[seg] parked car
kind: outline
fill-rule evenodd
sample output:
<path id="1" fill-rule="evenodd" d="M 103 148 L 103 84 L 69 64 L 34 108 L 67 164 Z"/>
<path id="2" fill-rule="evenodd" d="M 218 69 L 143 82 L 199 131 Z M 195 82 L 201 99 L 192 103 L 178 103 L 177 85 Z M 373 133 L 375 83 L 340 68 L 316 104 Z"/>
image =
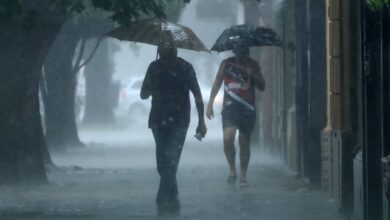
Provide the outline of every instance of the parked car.
<path id="1" fill-rule="evenodd" d="M 221 88 L 214 100 L 214 104 L 213 107 L 215 115 L 220 113 L 222 109 L 223 99 L 223 92 Z M 200 85 L 203 100 L 204 104 L 205 112 L 206 112 L 209 101 L 209 97 L 211 92 L 211 88 Z M 192 109 L 193 114 L 197 114 L 196 106 L 194 102 L 191 103 L 193 111 Z M 194 100 L 192 99 L 191 99 L 192 101 Z"/>
<path id="2" fill-rule="evenodd" d="M 150 111 L 151 104 L 151 100 L 140 100 L 140 92 L 144 77 L 137 77 L 127 82 L 122 82 L 119 97 L 118 105 L 115 111 L 115 115 L 119 120 L 124 119 L 130 122 L 135 122 L 146 121 Z M 216 97 L 214 101 L 214 108 L 215 114 L 219 114 L 222 108 L 223 96 L 223 91 L 220 91 Z M 206 110 L 211 90 L 211 89 L 207 87 L 201 86 L 202 95 L 205 107 L 205 111 Z M 195 115 L 197 114 L 196 106 L 193 98 L 191 94 L 191 104 L 192 108 L 191 112 Z"/>
<path id="3" fill-rule="evenodd" d="M 143 77 L 137 77 L 127 82 L 122 82 L 120 91 L 119 96 L 118 105 L 115 111 L 115 116 L 120 119 L 127 119 L 133 122 L 136 122 L 140 120 L 146 120 L 149 113 L 151 104 L 150 101 L 140 100 L 140 92 L 142 85 L 143 81 Z"/>

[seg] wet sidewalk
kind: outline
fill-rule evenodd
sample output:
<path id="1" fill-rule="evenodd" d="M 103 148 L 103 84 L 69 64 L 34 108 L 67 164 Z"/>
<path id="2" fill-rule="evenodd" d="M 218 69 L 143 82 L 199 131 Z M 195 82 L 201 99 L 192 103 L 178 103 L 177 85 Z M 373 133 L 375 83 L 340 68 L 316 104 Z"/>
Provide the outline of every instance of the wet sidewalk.
<path id="1" fill-rule="evenodd" d="M 48 174 L 50 181 L 50 186 L 30 187 L 0 188 L 0 219 L 153 219 L 157 219 L 154 201 L 158 183 L 158 178 L 155 167 L 153 141 L 146 137 L 143 141 L 134 141 L 132 146 L 124 142 L 122 146 L 111 147 L 107 145 L 90 143 L 90 148 L 75 150 L 62 155 L 53 155 L 55 162 L 64 168 L 50 170 Z M 325 194 L 318 191 L 310 191 L 294 179 L 294 175 L 290 172 L 279 162 L 256 150 L 252 151 L 252 158 L 248 175 L 250 186 L 246 188 L 241 188 L 236 184 L 230 184 L 226 182 L 227 168 L 220 141 L 212 138 L 199 142 L 189 135 L 183 154 L 178 175 L 179 190 L 182 207 L 182 214 L 174 219 L 243 219 L 286 220 L 338 220 L 335 204 Z"/>

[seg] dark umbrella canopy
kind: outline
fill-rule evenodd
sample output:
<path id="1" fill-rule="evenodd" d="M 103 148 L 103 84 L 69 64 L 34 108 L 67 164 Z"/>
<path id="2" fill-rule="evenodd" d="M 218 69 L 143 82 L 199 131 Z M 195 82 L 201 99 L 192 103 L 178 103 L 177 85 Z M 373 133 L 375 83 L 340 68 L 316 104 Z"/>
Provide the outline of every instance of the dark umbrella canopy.
<path id="1" fill-rule="evenodd" d="M 155 45 L 159 45 L 160 43 L 165 41 L 169 38 L 168 40 L 172 40 L 177 48 L 192 50 L 197 51 L 208 51 L 207 47 L 203 43 L 195 34 L 190 28 L 184 26 L 179 24 L 175 24 L 161 19 L 151 19 L 147 20 L 142 20 L 131 23 L 128 27 L 119 27 L 107 33 L 106 35 L 120 40 L 137 42 Z"/>
<path id="2" fill-rule="evenodd" d="M 211 49 L 212 50 L 220 52 L 234 49 L 235 45 L 239 44 L 243 44 L 249 47 L 260 46 L 281 46 L 282 42 L 276 32 L 269 28 L 263 27 L 259 27 L 252 25 L 236 25 L 224 30 Z"/>

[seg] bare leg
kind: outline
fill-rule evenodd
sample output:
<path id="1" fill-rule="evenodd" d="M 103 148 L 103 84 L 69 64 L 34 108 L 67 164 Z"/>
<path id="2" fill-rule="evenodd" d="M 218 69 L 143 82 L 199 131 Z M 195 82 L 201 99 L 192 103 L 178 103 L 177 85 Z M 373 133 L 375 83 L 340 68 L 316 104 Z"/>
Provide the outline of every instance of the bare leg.
<path id="1" fill-rule="evenodd" d="M 236 152 L 235 151 L 234 141 L 236 133 L 237 128 L 233 127 L 228 127 L 230 128 L 225 128 L 223 132 L 224 140 L 224 149 L 225 155 L 229 165 L 230 171 L 229 176 L 236 177 L 235 157 Z"/>
<path id="2" fill-rule="evenodd" d="M 240 154 L 240 167 L 241 165 L 240 180 L 242 182 L 247 182 L 247 171 L 249 163 L 250 157 L 250 138 L 245 135 L 241 133 L 239 135 Z"/>

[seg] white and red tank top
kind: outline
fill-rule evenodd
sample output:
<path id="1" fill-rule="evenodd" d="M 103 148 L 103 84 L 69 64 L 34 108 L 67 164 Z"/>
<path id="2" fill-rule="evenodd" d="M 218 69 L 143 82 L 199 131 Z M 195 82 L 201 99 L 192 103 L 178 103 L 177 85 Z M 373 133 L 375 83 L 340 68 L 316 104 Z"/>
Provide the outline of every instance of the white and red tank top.
<path id="1" fill-rule="evenodd" d="M 237 62 L 235 58 L 229 58 L 225 61 L 224 76 L 223 80 L 224 82 L 224 89 L 225 93 L 224 98 L 224 102 L 223 104 L 224 108 L 234 104 L 238 103 L 244 106 L 248 109 L 254 111 L 255 109 L 255 87 L 253 81 L 249 75 L 246 70 L 245 65 L 252 65 L 254 61 L 249 59 L 246 64 Z"/>

